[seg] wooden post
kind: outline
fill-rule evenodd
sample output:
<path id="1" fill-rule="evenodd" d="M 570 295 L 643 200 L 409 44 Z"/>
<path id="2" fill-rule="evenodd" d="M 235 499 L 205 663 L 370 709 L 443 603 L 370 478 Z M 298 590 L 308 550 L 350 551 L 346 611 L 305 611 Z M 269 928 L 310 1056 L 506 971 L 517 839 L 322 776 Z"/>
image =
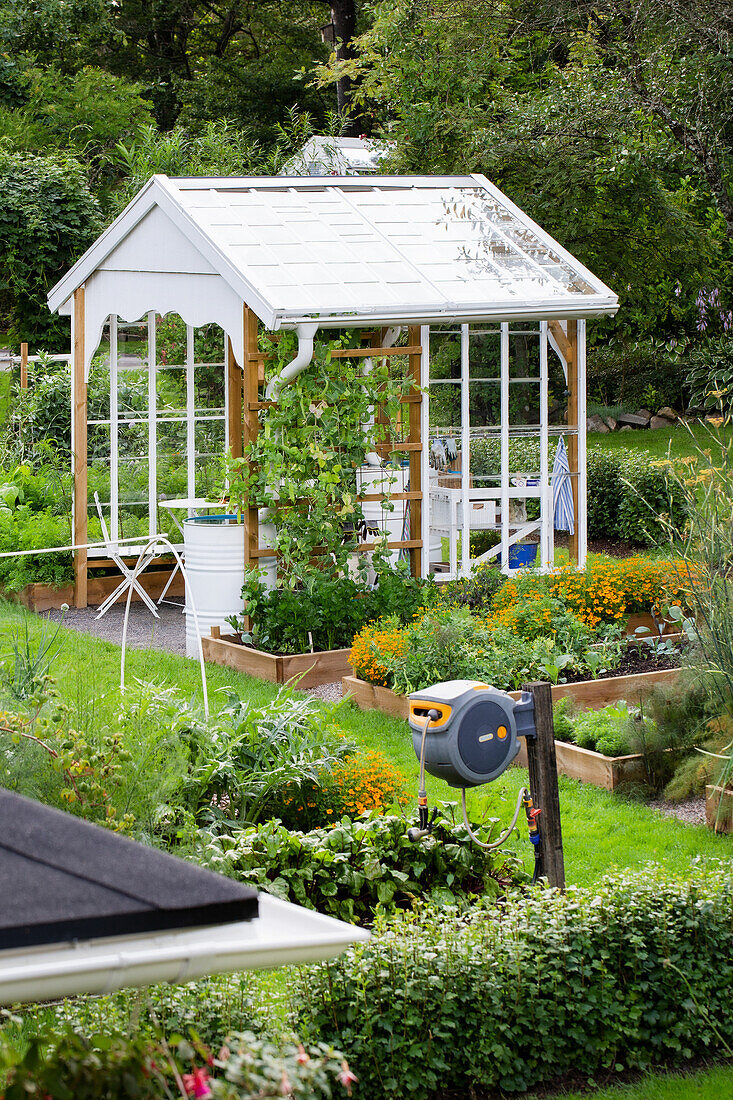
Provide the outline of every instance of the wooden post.
<path id="1" fill-rule="evenodd" d="M 568 461 L 573 498 L 574 532 L 569 537 L 569 559 L 577 564 L 579 560 L 580 501 L 579 496 L 579 456 L 577 431 L 579 410 L 578 397 L 578 353 L 577 320 L 567 320 L 567 387 L 569 392 L 568 399 L 568 425 L 576 428 L 568 438 Z"/>
<path id="2" fill-rule="evenodd" d="M 530 789 L 535 806 L 541 809 L 539 820 L 540 833 L 541 875 L 546 878 L 551 886 L 565 890 L 565 877 L 557 769 L 555 748 L 551 685 L 541 681 L 522 684 L 522 690 L 530 692 L 533 696 L 536 737 L 526 737 Z"/>
<path id="3" fill-rule="evenodd" d="M 411 450 L 409 454 L 410 492 L 422 492 L 422 450 Z M 410 515 L 409 540 L 422 540 L 422 497 L 409 501 Z M 409 429 L 408 442 L 413 443 L 421 443 L 421 405 L 416 401 L 409 404 Z M 409 354 L 409 369 L 413 384 L 410 395 L 418 398 L 420 394 L 422 350 L 418 353 Z M 413 577 L 421 577 L 423 546 L 410 548 L 411 573 Z M 408 332 L 408 342 L 411 347 L 420 346 L 420 326 L 410 326 Z"/>
<path id="4" fill-rule="evenodd" d="M 77 545 L 87 543 L 88 521 L 87 445 L 87 389 L 85 377 L 85 293 L 83 285 L 74 292 L 73 359 L 73 459 L 74 481 L 73 512 L 73 542 Z M 82 608 L 87 606 L 88 553 L 86 549 L 74 550 L 75 597 L 75 607 Z"/>
<path id="5" fill-rule="evenodd" d="M 28 387 L 28 343 L 24 341 L 21 345 L 20 372 L 20 388 L 25 391 Z"/>
<path id="6" fill-rule="evenodd" d="M 227 339 L 227 377 L 228 399 L 228 428 L 229 448 L 233 458 L 242 458 L 242 440 L 243 424 L 242 420 L 243 408 L 243 373 L 240 366 L 236 361 L 231 342 Z"/>

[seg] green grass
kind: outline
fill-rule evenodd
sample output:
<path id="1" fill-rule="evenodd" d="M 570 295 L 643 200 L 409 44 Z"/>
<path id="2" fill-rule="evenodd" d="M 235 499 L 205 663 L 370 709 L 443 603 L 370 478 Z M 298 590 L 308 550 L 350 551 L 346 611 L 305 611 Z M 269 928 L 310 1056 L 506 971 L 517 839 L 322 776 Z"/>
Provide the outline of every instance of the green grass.
<path id="1" fill-rule="evenodd" d="M 0 424 L 5 424 L 8 419 L 10 408 L 10 402 L 12 386 L 12 373 L 9 369 L 8 371 L 0 371 Z"/>
<path id="2" fill-rule="evenodd" d="M 597 1100 L 722 1100 L 733 1095 L 733 1069 L 725 1065 L 689 1073 L 648 1073 L 636 1083 L 571 1093 L 565 1092 L 553 1094 L 552 1100 L 584 1100 L 587 1096 Z M 531 1096 L 526 1100 L 535 1100 Z"/>
<path id="3" fill-rule="evenodd" d="M 711 447 L 714 443 L 717 432 L 724 441 L 730 441 L 733 430 L 730 426 L 716 431 L 703 423 L 698 422 L 693 425 L 680 424 L 654 430 L 634 430 L 630 432 L 598 433 L 588 433 L 587 440 L 589 446 L 598 445 L 610 450 L 616 450 L 625 448 L 648 452 L 654 460 L 665 459 L 669 454 L 673 458 L 682 458 L 694 455 L 698 446 Z"/>

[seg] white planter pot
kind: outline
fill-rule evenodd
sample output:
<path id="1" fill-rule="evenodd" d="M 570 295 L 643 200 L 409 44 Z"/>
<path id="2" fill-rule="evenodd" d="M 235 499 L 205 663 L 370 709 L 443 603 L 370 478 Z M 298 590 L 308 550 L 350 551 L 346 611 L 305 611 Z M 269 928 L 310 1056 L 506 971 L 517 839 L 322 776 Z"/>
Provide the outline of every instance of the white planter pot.
<path id="1" fill-rule="evenodd" d="M 197 623 L 201 636 L 209 635 L 214 625 L 226 632 L 230 630 L 226 619 L 243 613 L 242 587 L 244 583 L 244 524 L 234 522 L 233 517 L 202 516 L 188 519 L 184 524 L 185 563 L 187 579 L 186 588 L 186 654 L 190 657 L 198 657 Z M 265 573 L 264 580 L 267 587 L 273 587 L 276 582 L 276 559 L 259 559 L 259 567 Z M 260 546 L 273 545 L 274 528 L 264 524 L 260 530 Z"/>

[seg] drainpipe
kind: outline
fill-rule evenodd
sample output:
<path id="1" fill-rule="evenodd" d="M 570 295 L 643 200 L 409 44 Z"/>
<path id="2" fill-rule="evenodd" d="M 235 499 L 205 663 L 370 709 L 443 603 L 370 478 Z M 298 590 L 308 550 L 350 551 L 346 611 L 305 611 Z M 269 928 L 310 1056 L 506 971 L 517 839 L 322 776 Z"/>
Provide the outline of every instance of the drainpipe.
<path id="1" fill-rule="evenodd" d="M 297 326 L 296 330 L 298 338 L 298 350 L 294 359 L 284 367 L 280 374 L 270 381 L 266 390 L 266 400 L 276 401 L 281 389 L 288 384 L 308 367 L 312 360 L 314 348 L 314 338 L 319 326 L 315 323 L 305 323 Z"/>

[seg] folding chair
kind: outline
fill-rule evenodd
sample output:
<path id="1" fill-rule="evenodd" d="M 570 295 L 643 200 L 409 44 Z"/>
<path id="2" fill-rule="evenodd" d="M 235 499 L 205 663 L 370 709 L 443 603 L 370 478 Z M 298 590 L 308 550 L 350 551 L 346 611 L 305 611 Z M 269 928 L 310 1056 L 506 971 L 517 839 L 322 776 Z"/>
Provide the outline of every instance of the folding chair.
<path id="1" fill-rule="evenodd" d="M 112 543 L 104 517 L 98 493 L 94 492 L 94 499 L 102 530 L 103 539 L 108 554 L 123 575 L 123 580 L 98 608 L 96 619 L 101 618 L 117 600 L 121 598 L 131 586 L 136 591 L 153 615 L 159 618 L 155 603 L 141 585 L 137 578 L 133 579 L 134 568 L 128 567 L 120 556 L 117 547 Z M 156 556 L 155 548 L 151 548 L 143 560 L 142 565 L 137 574 L 138 578 Z"/>

